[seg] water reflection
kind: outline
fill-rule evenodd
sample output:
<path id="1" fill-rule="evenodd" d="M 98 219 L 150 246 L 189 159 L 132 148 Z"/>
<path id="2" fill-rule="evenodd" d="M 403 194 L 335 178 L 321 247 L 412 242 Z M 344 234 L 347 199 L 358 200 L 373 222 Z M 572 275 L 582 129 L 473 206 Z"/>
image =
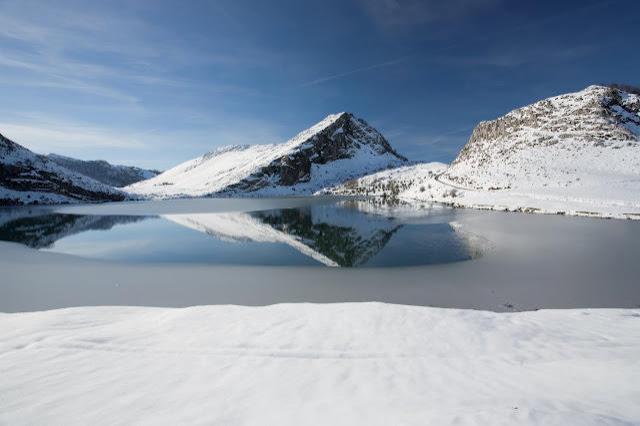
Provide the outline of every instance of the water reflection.
<path id="1" fill-rule="evenodd" d="M 16 242 L 38 249 L 52 247 L 56 241 L 69 236 L 91 230 L 111 230 L 115 225 L 139 222 L 148 217 L 142 216 L 105 216 L 60 214 L 53 213 L 40 215 L 29 215 L 4 222 L 0 226 L 0 240 Z"/>
<path id="2" fill-rule="evenodd" d="M 75 215 L 52 213 L 0 219 L 0 240 L 18 242 L 34 248 L 89 257 L 128 262 L 201 263 L 247 265 L 321 265 L 337 267 L 380 266 L 406 266 L 453 262 L 467 260 L 480 255 L 482 242 L 467 235 L 446 215 L 422 212 L 422 217 L 432 216 L 430 220 L 416 222 L 371 205 L 353 203 L 315 205 L 295 208 L 247 212 L 180 214 L 157 216 L 117 216 Z"/>

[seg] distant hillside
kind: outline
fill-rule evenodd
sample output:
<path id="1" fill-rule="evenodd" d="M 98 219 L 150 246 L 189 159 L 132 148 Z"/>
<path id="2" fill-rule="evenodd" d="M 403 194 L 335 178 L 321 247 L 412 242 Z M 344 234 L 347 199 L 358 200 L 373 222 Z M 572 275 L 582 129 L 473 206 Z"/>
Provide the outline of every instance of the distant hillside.
<path id="1" fill-rule="evenodd" d="M 149 170 L 131 166 L 113 165 L 105 161 L 101 160 L 86 161 L 58 155 L 54 154 L 48 154 L 48 159 L 68 169 L 90 177 L 105 184 L 116 187 L 122 187 L 157 176 L 160 172 L 156 170 Z"/>

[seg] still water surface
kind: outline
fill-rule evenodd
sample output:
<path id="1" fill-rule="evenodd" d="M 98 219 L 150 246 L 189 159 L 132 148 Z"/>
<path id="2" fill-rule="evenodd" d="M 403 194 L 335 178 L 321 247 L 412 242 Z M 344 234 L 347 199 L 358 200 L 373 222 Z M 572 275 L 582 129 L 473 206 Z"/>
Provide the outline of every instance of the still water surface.
<path id="1" fill-rule="evenodd" d="M 231 265 L 317 266 L 346 267 L 387 267 L 428 265 L 465 261 L 480 256 L 482 250 L 464 234 L 457 231 L 447 208 L 426 223 L 412 223 L 380 210 L 373 213 L 363 210 L 358 203 L 337 202 L 325 204 L 248 212 L 202 213 L 137 216 L 119 215 L 83 215 L 45 212 L 15 217 L 0 225 L 0 240 L 17 242 L 36 249 L 110 261 L 144 263 L 195 263 Z"/>
<path id="2" fill-rule="evenodd" d="M 74 306 L 117 305 L 181 307 L 208 304 L 264 305 L 277 303 L 378 301 L 403 304 L 496 310 L 525 310 L 547 308 L 640 307 L 640 222 L 452 209 L 436 206 L 384 206 L 370 202 L 310 196 L 298 199 L 202 199 L 39 208 L 0 209 L 0 312 L 32 311 Z"/>

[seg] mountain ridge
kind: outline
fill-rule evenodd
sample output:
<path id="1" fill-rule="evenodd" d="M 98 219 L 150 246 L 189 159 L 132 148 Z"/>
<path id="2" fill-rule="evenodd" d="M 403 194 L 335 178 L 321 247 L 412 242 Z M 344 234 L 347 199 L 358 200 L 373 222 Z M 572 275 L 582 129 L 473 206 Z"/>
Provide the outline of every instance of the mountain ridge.
<path id="1" fill-rule="evenodd" d="M 87 176 L 74 172 L 56 164 L 45 156 L 36 154 L 22 146 L 0 134 L 0 205 L 37 204 L 51 204 L 81 202 L 114 201 L 123 201 L 128 197 L 125 193 L 110 186 L 99 182 Z"/>
<path id="2" fill-rule="evenodd" d="M 117 188 L 123 187 L 143 180 L 149 179 L 161 173 L 157 170 L 145 169 L 133 166 L 128 166 L 112 164 L 104 160 L 83 160 L 51 153 L 46 157 L 59 165 L 68 169 L 92 178 L 97 181 Z"/>
<path id="3" fill-rule="evenodd" d="M 329 116 L 282 144 L 229 146 L 219 148 L 195 159 L 183 163 L 149 180 L 128 186 L 126 190 L 138 195 L 153 198 L 164 198 L 194 196 L 229 196 L 310 195 L 327 186 L 336 184 L 341 181 L 386 168 L 406 163 L 407 159 L 394 150 L 384 136 L 366 122 L 350 113 L 343 112 Z"/>
<path id="4" fill-rule="evenodd" d="M 467 143 L 450 166 L 433 163 L 424 163 L 376 173 L 327 189 L 325 193 L 345 195 L 367 195 L 404 200 L 410 203 L 436 202 L 459 207 L 470 207 L 483 209 L 578 215 L 583 216 L 640 219 L 640 100 L 640 96 L 612 87 L 594 85 L 577 92 L 551 97 L 514 110 L 496 119 L 480 122 L 474 129 Z"/>

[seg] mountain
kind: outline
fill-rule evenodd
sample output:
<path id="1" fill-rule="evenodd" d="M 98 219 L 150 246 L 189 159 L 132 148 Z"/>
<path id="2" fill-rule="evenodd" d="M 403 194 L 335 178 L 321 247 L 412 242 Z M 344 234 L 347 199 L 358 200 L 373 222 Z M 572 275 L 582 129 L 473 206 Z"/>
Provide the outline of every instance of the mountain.
<path id="1" fill-rule="evenodd" d="M 444 175 L 444 179 L 462 186 L 479 189 L 492 189 L 544 186 L 567 187 L 617 185 L 622 180 L 640 178 L 640 96 L 604 86 L 590 86 L 584 90 L 543 100 L 511 112 L 495 120 L 482 122 L 474 129 L 470 139 Z"/>
<path id="2" fill-rule="evenodd" d="M 222 195 L 266 196 L 271 195 L 309 195 L 325 187 L 376 171 L 406 163 L 407 159 L 396 152 L 379 132 L 362 120 L 349 113 L 338 113 L 330 116 L 286 142 L 281 144 L 233 146 L 225 147 L 179 165 L 151 179 L 128 186 L 126 190 L 138 195 L 156 198 Z"/>
<path id="3" fill-rule="evenodd" d="M 105 161 L 101 160 L 86 161 L 58 155 L 56 154 L 49 154 L 47 158 L 61 166 L 73 171 L 92 178 L 97 181 L 115 187 L 122 187 L 144 180 L 152 178 L 160 174 L 160 171 L 154 170 L 149 170 L 136 167 L 119 165 L 113 165 Z"/>
<path id="4" fill-rule="evenodd" d="M 552 97 L 515 110 L 494 120 L 479 123 L 473 131 L 471 137 L 450 166 L 436 171 L 433 167 L 418 165 L 382 172 L 338 186 L 327 191 L 338 194 L 371 194 L 417 201 L 434 201 L 460 206 L 502 210 L 640 219 L 640 96 L 615 87 L 591 86 L 579 92 Z"/>
<path id="5" fill-rule="evenodd" d="M 99 182 L 93 179 L 62 167 L 44 156 L 36 154 L 0 134 L 0 205 L 33 204 L 47 204 L 81 202 L 114 201 L 123 201 L 127 195 L 121 191 Z"/>

